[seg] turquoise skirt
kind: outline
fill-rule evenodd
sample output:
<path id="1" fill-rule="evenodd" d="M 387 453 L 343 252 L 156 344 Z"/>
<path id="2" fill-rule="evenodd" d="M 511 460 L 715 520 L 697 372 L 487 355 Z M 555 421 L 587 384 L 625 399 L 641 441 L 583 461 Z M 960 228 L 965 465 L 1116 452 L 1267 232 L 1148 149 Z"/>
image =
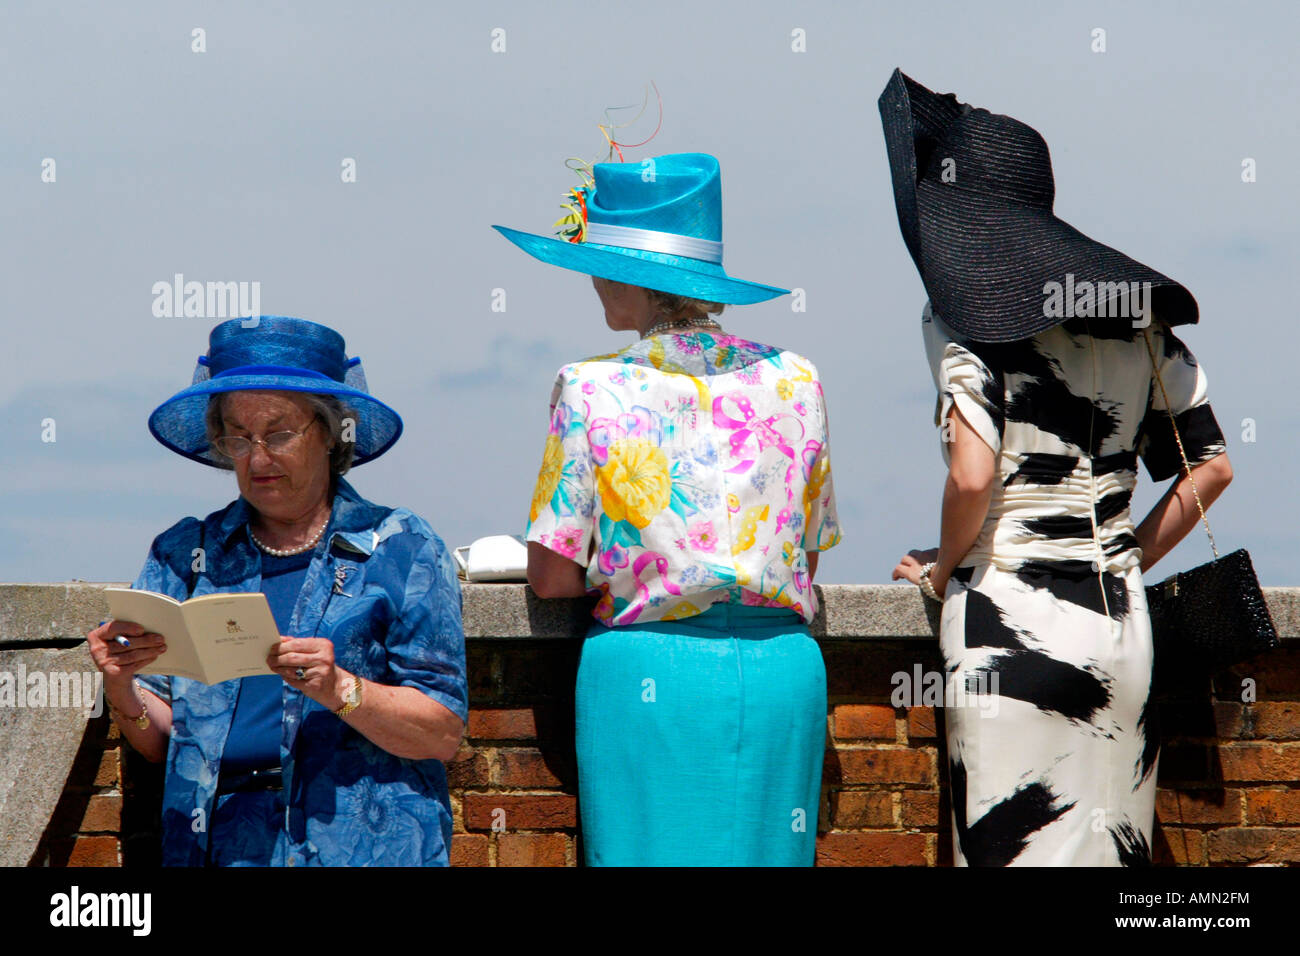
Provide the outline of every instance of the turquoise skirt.
<path id="1" fill-rule="evenodd" d="M 583 641 L 576 688 L 576 740 L 583 847 L 586 865 L 677 866 L 812 866 L 814 858 L 826 724 L 826 674 L 820 649 L 800 617 L 793 611 L 718 603 L 691 619 L 609 628 L 594 623 Z"/>

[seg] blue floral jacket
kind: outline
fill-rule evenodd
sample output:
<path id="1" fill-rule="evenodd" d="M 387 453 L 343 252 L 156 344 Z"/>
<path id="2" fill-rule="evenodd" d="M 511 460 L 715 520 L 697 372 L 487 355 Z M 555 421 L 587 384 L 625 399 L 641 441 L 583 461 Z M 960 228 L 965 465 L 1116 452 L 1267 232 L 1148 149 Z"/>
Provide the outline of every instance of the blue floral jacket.
<path id="1" fill-rule="evenodd" d="M 465 720 L 467 716 L 467 684 L 459 582 L 446 547 L 424 520 L 407 510 L 381 507 L 362 499 L 347 482 L 339 478 L 329 527 L 317 545 L 287 634 L 330 638 L 340 667 L 377 683 L 415 687 Z M 453 820 L 443 764 L 437 760 L 408 760 L 382 750 L 322 706 L 285 683 L 280 749 L 286 810 L 282 828 L 267 837 L 278 844 L 265 856 L 290 865 L 447 865 Z M 204 865 L 222 752 L 233 716 L 238 686 L 233 680 L 211 686 L 178 677 L 148 675 L 140 682 L 173 706 L 162 814 L 162 860 L 165 865 Z M 241 498 L 201 521 L 186 517 L 154 540 L 149 558 L 133 586 L 185 599 L 192 579 L 194 596 L 221 591 L 260 591 L 262 555 L 249 538 L 250 506 Z M 202 547 L 205 566 L 196 574 L 195 549 Z"/>

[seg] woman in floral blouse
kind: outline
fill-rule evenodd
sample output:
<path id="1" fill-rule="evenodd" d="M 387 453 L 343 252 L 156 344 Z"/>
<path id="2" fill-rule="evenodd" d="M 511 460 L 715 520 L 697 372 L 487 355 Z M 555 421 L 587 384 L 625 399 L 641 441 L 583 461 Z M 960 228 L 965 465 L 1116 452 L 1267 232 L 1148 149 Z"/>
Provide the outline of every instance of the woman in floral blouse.
<path id="1" fill-rule="evenodd" d="M 759 302 L 787 291 L 727 277 L 721 266 L 719 170 L 713 156 L 683 153 L 635 163 L 596 164 L 569 242 L 496 228 L 542 261 L 591 274 L 610 329 L 638 332 L 639 341 L 618 352 L 565 365 L 556 379 L 542 466 L 528 515 L 529 581 L 540 597 L 600 595 L 582 651 L 576 687 L 577 747 L 583 844 L 588 865 L 812 865 L 815 852 L 826 709 L 825 664 L 808 628 L 818 609 L 812 581 L 819 552 L 839 542 L 830 470 L 826 409 L 816 368 L 800 355 L 727 333 L 712 318 L 728 304 Z"/>

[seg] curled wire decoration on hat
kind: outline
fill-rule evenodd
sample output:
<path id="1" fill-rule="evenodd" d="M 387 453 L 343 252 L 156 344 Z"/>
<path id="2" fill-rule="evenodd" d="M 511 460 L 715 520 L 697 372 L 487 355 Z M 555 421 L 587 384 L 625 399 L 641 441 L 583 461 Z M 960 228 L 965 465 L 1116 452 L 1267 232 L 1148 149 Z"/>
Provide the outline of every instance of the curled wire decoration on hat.
<path id="1" fill-rule="evenodd" d="M 637 116 L 626 123 L 620 124 L 598 124 L 610 147 L 605 161 L 611 161 L 614 154 L 618 155 L 620 161 L 626 161 L 622 153 L 622 148 L 635 148 L 646 145 L 657 135 L 661 128 L 663 113 L 662 98 L 655 83 L 651 81 L 650 86 L 654 91 L 657 99 L 658 109 L 658 120 L 654 131 L 644 140 L 638 143 L 627 144 L 617 142 L 611 133 L 612 130 L 629 127 L 639 120 L 648 105 L 649 89 L 647 92 Z M 606 108 L 606 118 L 610 119 L 609 113 L 614 110 L 630 109 L 634 106 Z"/>
<path id="2" fill-rule="evenodd" d="M 605 115 L 608 122 L 598 125 L 609 147 L 604 160 L 585 160 L 572 156 L 565 161 L 566 167 L 576 173 L 581 181 L 580 185 L 571 188 L 564 196 L 560 206 L 568 212 L 553 224 L 559 237 L 575 243 L 585 242 L 587 237 L 587 215 L 586 198 L 588 193 L 594 186 L 593 168 L 596 162 L 611 162 L 616 154 L 620 162 L 626 162 L 623 150 L 643 146 L 651 141 L 662 128 L 663 109 L 662 98 L 655 83 L 651 81 L 637 115 L 626 123 L 616 124 L 612 122 L 611 112 L 636 108 L 632 105 L 606 108 Z M 648 106 L 650 89 L 654 90 L 658 106 L 658 118 L 656 127 L 649 137 L 637 143 L 619 143 L 613 131 L 631 126 L 639 120 Z"/>

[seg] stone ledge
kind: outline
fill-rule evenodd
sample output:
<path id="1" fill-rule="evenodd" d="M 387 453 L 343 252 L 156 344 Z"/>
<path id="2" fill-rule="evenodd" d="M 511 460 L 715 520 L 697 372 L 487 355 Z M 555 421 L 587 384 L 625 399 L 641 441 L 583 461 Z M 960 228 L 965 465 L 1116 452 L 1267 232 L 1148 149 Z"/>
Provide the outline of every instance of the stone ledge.
<path id="1" fill-rule="evenodd" d="M 817 585 L 820 609 L 811 629 L 816 637 L 840 640 L 932 640 L 937 633 L 938 607 L 924 600 L 916 588 L 906 584 L 884 585 Z M 589 620 L 590 599 L 540 600 L 523 584 L 462 584 L 463 616 L 467 639 L 554 639 L 582 636 Z M 30 643 L 53 642 L 81 637 L 108 613 L 101 591 L 110 584 L 68 582 L 48 584 L 0 584 L 0 646 L 17 641 Z M 1300 587 L 1264 587 L 1264 595 L 1283 643 L 1300 642 Z"/>
<path id="2" fill-rule="evenodd" d="M 87 715 L 82 707 L 51 706 L 36 708 L 0 708 L 0 788 L 0 865 L 22 865 L 28 861 L 59 798 L 86 727 Z M 85 632 L 108 614 L 100 583 L 67 582 L 47 584 L 0 584 L 0 671 L 89 672 L 92 668 L 83 640 Z M 939 609 L 908 584 L 887 585 L 824 585 L 817 588 L 822 609 L 811 628 L 818 639 L 839 644 L 834 650 L 841 662 L 853 662 L 863 655 L 906 653 L 896 643 L 912 644 L 918 652 L 933 654 Z M 470 642 L 570 639 L 584 633 L 590 620 L 590 599 L 542 601 L 523 584 L 462 584 L 465 631 Z M 1282 639 L 1292 649 L 1300 645 L 1300 587 L 1270 587 L 1263 590 Z M 892 651 L 883 642 L 896 642 Z"/>

